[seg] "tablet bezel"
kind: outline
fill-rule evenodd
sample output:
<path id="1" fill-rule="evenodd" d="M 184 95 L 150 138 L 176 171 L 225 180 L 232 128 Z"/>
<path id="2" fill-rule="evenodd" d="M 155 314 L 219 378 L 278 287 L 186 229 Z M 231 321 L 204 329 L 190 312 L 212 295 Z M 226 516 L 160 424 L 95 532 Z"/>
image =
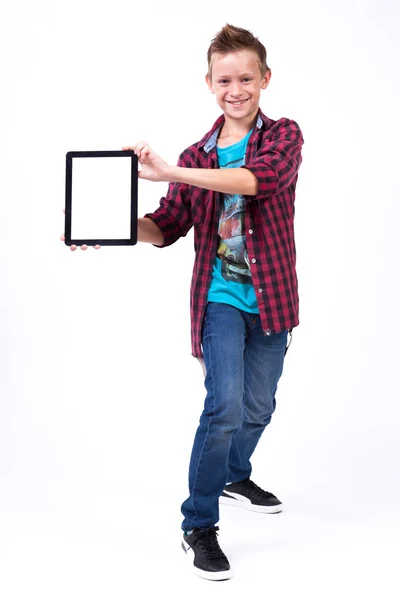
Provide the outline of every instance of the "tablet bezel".
<path id="1" fill-rule="evenodd" d="M 123 150 L 119 151 L 70 151 L 66 153 L 66 187 L 65 210 L 65 244 L 69 246 L 74 245 L 80 246 L 83 245 L 92 246 L 99 245 L 106 246 L 135 245 L 137 242 L 137 221 L 138 209 L 137 205 L 138 199 L 138 160 L 136 154 L 131 150 Z M 72 187 L 73 167 L 72 169 L 73 158 L 84 158 L 86 157 L 92 158 L 99 157 L 131 157 L 131 210 L 130 237 L 126 239 L 94 239 L 90 238 L 82 239 L 71 239 L 72 204 Z"/>

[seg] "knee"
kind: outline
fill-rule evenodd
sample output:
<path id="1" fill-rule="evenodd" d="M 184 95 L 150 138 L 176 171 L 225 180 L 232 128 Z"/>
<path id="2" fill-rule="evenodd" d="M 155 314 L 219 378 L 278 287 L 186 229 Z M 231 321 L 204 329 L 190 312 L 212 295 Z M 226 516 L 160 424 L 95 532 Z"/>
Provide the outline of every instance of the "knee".
<path id="1" fill-rule="evenodd" d="M 238 408 L 231 408 L 223 411 L 219 414 L 215 414 L 215 423 L 217 427 L 221 429 L 221 433 L 233 433 L 238 430 L 241 426 L 243 421 L 244 415 L 242 408 L 236 407 Z"/>
<path id="2" fill-rule="evenodd" d="M 230 434 L 235 432 L 240 428 L 243 422 L 244 416 L 243 410 L 241 408 L 225 407 L 225 409 L 220 411 L 207 414 L 203 414 L 203 416 L 207 421 L 211 431 L 216 432 L 221 435 Z"/>
<path id="3" fill-rule="evenodd" d="M 264 405 L 257 410 L 247 410 L 245 416 L 246 421 L 255 425 L 266 426 L 270 423 L 273 414 L 276 408 L 276 402 L 274 397 L 268 404 L 269 405 Z"/>
<path id="4" fill-rule="evenodd" d="M 243 422 L 243 413 L 239 413 L 237 414 L 233 414 L 229 415 L 224 419 L 220 421 L 219 426 L 223 434 L 235 433 L 241 426 Z"/>

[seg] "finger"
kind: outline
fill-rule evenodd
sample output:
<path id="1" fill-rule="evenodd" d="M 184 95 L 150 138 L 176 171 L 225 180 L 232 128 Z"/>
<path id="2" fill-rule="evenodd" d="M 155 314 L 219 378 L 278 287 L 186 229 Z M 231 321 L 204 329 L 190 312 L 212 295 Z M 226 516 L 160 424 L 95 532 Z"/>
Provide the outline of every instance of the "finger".
<path id="1" fill-rule="evenodd" d="M 133 149 L 137 152 L 143 151 L 142 150 L 146 147 L 148 147 L 148 145 L 146 141 L 140 140 L 142 141 L 140 141 L 133 145 Z"/>
<path id="2" fill-rule="evenodd" d="M 150 153 L 150 148 L 147 146 L 145 146 L 140 152 L 139 159 L 141 159 L 142 160 L 147 158 L 147 157 Z"/>
<path id="3" fill-rule="evenodd" d="M 126 146 L 122 147 L 123 150 L 131 150 L 135 152 L 136 152 L 138 145 L 142 142 L 138 142 L 132 145 L 128 146 Z"/>
<path id="4" fill-rule="evenodd" d="M 85 251 L 86 249 L 87 251 L 88 246 L 86 245 L 82 245 L 81 248 L 81 250 Z"/>
<path id="5" fill-rule="evenodd" d="M 71 251 L 75 251 L 77 248 L 77 246 L 75 245 L 71 245 L 70 248 Z"/>
<path id="6" fill-rule="evenodd" d="M 63 233 L 60 237 L 61 241 L 65 241 L 65 236 Z"/>
<path id="7" fill-rule="evenodd" d="M 101 246 L 99 245 L 97 245 L 93 247 L 97 250 L 101 248 Z"/>
<path id="8" fill-rule="evenodd" d="M 65 215 L 65 208 L 63 208 L 63 211 Z"/>

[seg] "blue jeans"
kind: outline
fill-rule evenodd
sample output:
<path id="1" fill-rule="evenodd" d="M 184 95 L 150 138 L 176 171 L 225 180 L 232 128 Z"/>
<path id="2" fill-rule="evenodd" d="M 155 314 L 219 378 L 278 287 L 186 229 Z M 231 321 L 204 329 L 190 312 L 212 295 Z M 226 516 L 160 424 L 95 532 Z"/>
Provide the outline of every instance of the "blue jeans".
<path id="1" fill-rule="evenodd" d="M 265 428 L 269 423 L 276 406 L 275 395 L 283 367 L 288 330 L 266 336 L 262 329 L 259 315 L 245 312 L 227 304 L 208 302 L 203 324 L 202 343 L 206 371 L 205 386 L 207 391 L 204 408 L 195 437 L 189 467 L 189 496 L 181 506 L 184 517 L 182 528 L 185 532 L 196 527 L 204 528 L 214 526 L 219 520 L 219 498 L 227 482 L 238 482 L 250 476 L 252 470 L 250 459 Z"/>

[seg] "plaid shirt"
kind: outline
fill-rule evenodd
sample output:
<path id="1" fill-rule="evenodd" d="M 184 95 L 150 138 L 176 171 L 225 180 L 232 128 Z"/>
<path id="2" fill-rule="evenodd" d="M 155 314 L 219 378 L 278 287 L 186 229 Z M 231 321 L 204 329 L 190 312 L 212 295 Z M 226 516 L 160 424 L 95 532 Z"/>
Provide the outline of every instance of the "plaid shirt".
<path id="1" fill-rule="evenodd" d="M 302 134 L 297 123 L 284 117 L 276 121 L 270 119 L 259 109 L 255 128 L 249 139 L 243 168 L 249 169 L 257 177 L 259 184 L 257 195 L 244 195 L 247 201 L 245 216 L 246 243 L 262 326 L 266 336 L 299 325 L 299 306 L 294 233 L 294 213 L 295 189 L 301 162 Z M 201 342 L 202 325 L 218 242 L 218 227 L 223 194 L 195 186 L 179 183 L 170 183 L 166 197 L 161 198 L 159 209 L 145 215 L 156 223 L 164 235 L 163 247 L 170 245 L 186 234 L 194 226 L 195 259 L 190 294 L 192 355 L 199 358 L 203 357 Z M 190 168 L 218 168 L 216 145 L 218 135 L 224 122 L 224 115 L 221 115 L 207 134 L 198 142 L 185 149 L 179 157 L 178 166 Z"/>

